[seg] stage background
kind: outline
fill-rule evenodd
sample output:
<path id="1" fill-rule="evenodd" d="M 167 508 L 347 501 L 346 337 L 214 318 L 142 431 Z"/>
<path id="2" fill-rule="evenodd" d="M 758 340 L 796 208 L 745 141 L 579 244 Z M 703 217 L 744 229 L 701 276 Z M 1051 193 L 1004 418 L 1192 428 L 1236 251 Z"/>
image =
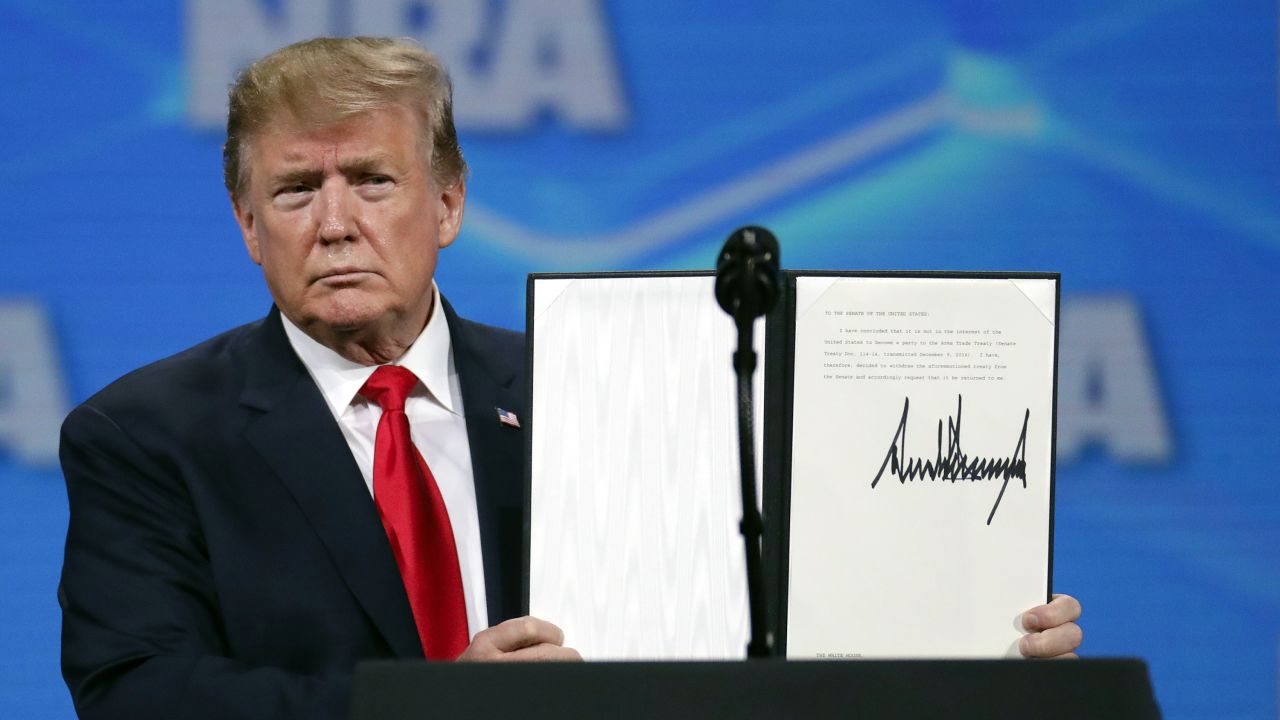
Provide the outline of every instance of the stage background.
<path id="1" fill-rule="evenodd" d="M 1280 616 L 1280 401 L 1277 390 L 1280 236 L 1276 5 L 1238 0 L 1082 0 L 1070 3 L 912 2 L 501 0 L 217 0 L 101 2 L 0 1 L 0 475 L 0 717 L 65 718 L 73 714 L 57 669 L 59 617 L 54 595 L 68 510 L 56 457 L 57 426 L 69 408 L 121 374 L 265 313 L 270 301 L 239 240 L 219 178 L 224 89 L 244 60 L 313 34 L 375 33 L 416 36 L 445 55 L 457 78 L 464 148 L 472 168 L 466 230 L 444 254 L 438 281 L 456 306 L 471 317 L 519 329 L 523 323 L 524 275 L 530 271 L 709 268 L 727 232 L 750 221 L 774 228 L 790 268 L 1052 270 L 1063 276 L 1062 359 L 1055 587 L 1084 601 L 1085 655 L 1137 655 L 1149 660 L 1159 699 L 1169 718 L 1275 717 Z"/>

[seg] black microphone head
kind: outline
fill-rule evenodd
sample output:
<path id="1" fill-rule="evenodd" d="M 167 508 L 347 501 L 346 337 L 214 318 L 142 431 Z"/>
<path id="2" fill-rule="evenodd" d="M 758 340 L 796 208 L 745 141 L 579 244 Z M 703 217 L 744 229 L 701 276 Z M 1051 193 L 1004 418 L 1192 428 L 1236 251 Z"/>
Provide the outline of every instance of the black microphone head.
<path id="1" fill-rule="evenodd" d="M 767 313 L 776 303 L 779 292 L 780 251 L 778 241 L 771 231 L 763 227 L 751 225 L 736 229 L 726 241 L 717 260 L 715 294 L 720 307 L 736 318 L 753 318 Z"/>

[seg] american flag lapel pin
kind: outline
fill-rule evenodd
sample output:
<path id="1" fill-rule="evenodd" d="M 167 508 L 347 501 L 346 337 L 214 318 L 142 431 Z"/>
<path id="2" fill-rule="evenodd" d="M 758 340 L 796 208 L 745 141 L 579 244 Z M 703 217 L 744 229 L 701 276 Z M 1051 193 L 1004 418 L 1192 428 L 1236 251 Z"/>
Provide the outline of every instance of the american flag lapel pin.
<path id="1" fill-rule="evenodd" d="M 518 418 L 514 412 L 501 408 L 495 408 L 497 413 L 497 417 L 500 424 L 510 427 L 519 429 L 521 426 Z"/>

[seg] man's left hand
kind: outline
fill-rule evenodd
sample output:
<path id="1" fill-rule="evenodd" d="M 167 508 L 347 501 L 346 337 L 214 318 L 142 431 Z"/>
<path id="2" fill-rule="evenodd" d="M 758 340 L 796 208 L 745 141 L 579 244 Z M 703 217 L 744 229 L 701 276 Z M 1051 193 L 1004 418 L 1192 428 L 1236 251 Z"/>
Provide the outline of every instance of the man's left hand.
<path id="1" fill-rule="evenodd" d="M 1030 633 L 1020 638 L 1019 649 L 1022 655 L 1029 658 L 1077 658 L 1076 651 L 1082 642 L 1083 632 L 1076 622 L 1081 616 L 1081 605 L 1075 598 L 1057 593 L 1049 604 L 1038 606 L 1024 613 L 1022 617 L 1022 626 Z"/>

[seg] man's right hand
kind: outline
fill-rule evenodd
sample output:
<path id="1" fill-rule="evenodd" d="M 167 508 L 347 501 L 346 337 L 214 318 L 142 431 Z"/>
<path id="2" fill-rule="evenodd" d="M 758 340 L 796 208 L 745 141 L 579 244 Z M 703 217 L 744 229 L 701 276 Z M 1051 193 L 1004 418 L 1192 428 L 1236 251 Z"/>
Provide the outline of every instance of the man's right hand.
<path id="1" fill-rule="evenodd" d="M 574 649 L 563 647 L 564 635 L 562 630 L 552 623 L 529 616 L 509 620 L 477 633 L 466 650 L 458 657 L 458 661 L 581 661 L 581 655 Z"/>

